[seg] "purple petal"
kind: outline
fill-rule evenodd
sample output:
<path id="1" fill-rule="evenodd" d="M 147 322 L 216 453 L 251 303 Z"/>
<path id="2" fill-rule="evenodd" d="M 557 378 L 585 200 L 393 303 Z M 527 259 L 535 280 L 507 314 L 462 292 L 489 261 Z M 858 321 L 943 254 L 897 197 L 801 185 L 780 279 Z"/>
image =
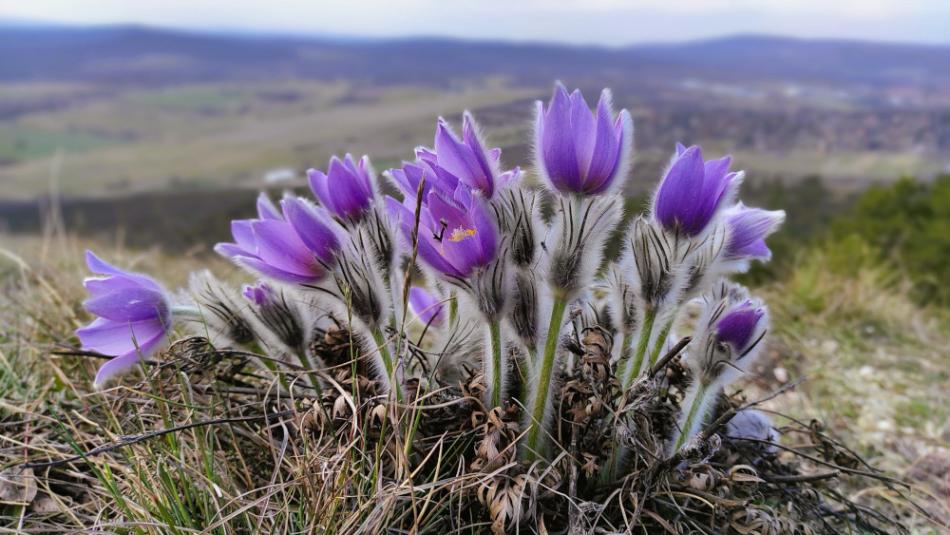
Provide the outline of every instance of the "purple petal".
<path id="1" fill-rule="evenodd" d="M 84 349 L 95 351 L 101 354 L 115 356 L 122 355 L 135 350 L 136 342 L 140 347 L 156 338 L 161 338 L 171 326 L 157 319 L 152 319 L 134 322 L 119 322 L 97 317 L 94 321 L 76 331 Z"/>
<path id="2" fill-rule="evenodd" d="M 576 90 L 570 95 L 571 105 L 571 121 L 572 135 L 579 169 L 585 177 L 590 166 L 595 144 L 597 132 L 594 117 L 580 91 Z"/>
<path id="3" fill-rule="evenodd" d="M 255 272 L 261 276 L 284 282 L 293 283 L 300 283 L 304 284 L 317 282 L 321 280 L 325 274 L 325 270 L 320 266 L 314 266 L 312 270 L 308 273 L 303 274 L 284 270 L 273 266 L 256 257 L 236 256 L 231 259 L 240 266 Z"/>
<path id="4" fill-rule="evenodd" d="M 322 205 L 335 212 L 336 210 L 333 199 L 328 190 L 328 176 L 321 171 L 316 169 L 309 169 L 307 172 L 308 180 L 311 190 Z"/>
<path id="5" fill-rule="evenodd" d="M 655 217 L 665 227 L 669 229 L 692 227 L 693 219 L 699 202 L 703 184 L 704 166 L 700 149 L 694 145 L 678 155 L 662 181 L 656 196 L 653 209 Z"/>
<path id="6" fill-rule="evenodd" d="M 88 268 L 95 274 L 112 275 L 134 281 L 135 284 L 151 288 L 157 291 L 164 292 L 160 285 L 150 277 L 132 272 L 125 271 L 115 267 L 99 258 L 91 251 L 87 249 L 85 257 Z"/>
<path id="7" fill-rule="evenodd" d="M 288 221 L 301 241 L 318 258 L 324 262 L 330 262 L 340 247 L 340 242 L 333 228 L 336 224 L 326 213 L 298 198 L 288 198 L 281 202 Z"/>
<path id="8" fill-rule="evenodd" d="M 594 144 L 592 158 L 589 165 L 585 190 L 589 194 L 595 194 L 600 193 L 608 188 L 615 178 L 615 174 L 621 160 L 621 146 L 623 131 L 621 127 L 619 136 L 611 118 L 611 112 L 609 107 L 610 97 L 609 92 L 605 90 L 598 105 L 596 129 L 596 140 Z"/>
<path id="9" fill-rule="evenodd" d="M 321 271 L 313 253 L 305 244 L 297 234 L 291 225 L 283 221 L 267 220 L 253 222 L 253 227 L 260 250 L 259 259 L 263 262 L 283 271 L 296 274 L 304 277 L 313 276 Z"/>
<path id="10" fill-rule="evenodd" d="M 274 204 L 266 194 L 262 192 L 258 196 L 256 205 L 258 213 L 260 219 L 276 220 L 280 220 L 282 219 L 281 215 Z"/>
<path id="11" fill-rule="evenodd" d="M 747 306 L 742 306 L 728 312 L 719 319 L 716 326 L 718 341 L 731 344 L 736 351 L 742 352 L 752 340 L 752 336 L 764 314 L 764 310 Z"/>
<path id="12" fill-rule="evenodd" d="M 444 322 L 445 312 L 443 303 L 423 288 L 415 286 L 409 290 L 409 303 L 413 311 L 420 319 L 423 323 L 438 326 Z"/>
<path id="13" fill-rule="evenodd" d="M 130 322 L 167 317 L 168 311 L 168 306 L 163 294 L 151 289 L 138 287 L 118 288 L 112 292 L 103 294 L 87 300 L 83 304 L 84 308 L 91 313 L 104 318 L 124 322 Z"/>
<path id="14" fill-rule="evenodd" d="M 101 388 L 112 379 L 133 369 L 135 365 L 148 356 L 160 345 L 163 340 L 163 336 L 158 336 L 151 339 L 140 342 L 138 348 L 120 356 L 114 358 L 101 365 L 97 372 L 94 382 L 94 388 Z"/>
<path id="15" fill-rule="evenodd" d="M 552 184 L 556 189 L 567 192 L 580 192 L 582 179 L 574 145 L 574 136 L 571 123 L 572 111 L 571 101 L 564 86 L 559 84 L 556 88 L 548 109 L 541 121 L 543 125 L 540 134 L 540 150 L 544 168 Z"/>
<path id="16" fill-rule="evenodd" d="M 776 230 L 785 219 L 785 211 L 770 211 L 753 208 L 746 208 L 740 204 L 726 218 L 729 229 L 729 236 L 725 249 L 725 256 L 730 259 L 739 259 L 748 257 L 766 260 L 770 259 L 771 253 L 765 242 L 765 238 Z"/>

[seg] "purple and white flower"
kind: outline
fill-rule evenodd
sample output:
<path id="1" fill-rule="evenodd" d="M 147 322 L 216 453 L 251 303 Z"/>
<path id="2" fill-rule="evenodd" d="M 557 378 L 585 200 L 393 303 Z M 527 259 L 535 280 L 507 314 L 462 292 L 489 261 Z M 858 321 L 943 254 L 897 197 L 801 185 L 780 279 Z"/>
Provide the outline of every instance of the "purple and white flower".
<path id="1" fill-rule="evenodd" d="M 283 282 L 298 283 L 316 283 L 323 279 L 339 248 L 343 229 L 332 218 L 326 210 L 300 198 L 288 197 L 281 201 L 282 215 L 262 196 L 258 203 L 259 219 L 232 221 L 231 227 L 234 243 L 220 243 L 215 246 L 215 251 L 242 266 L 268 278 Z"/>
<path id="2" fill-rule="evenodd" d="M 341 160 L 335 156 L 331 158 L 326 174 L 316 169 L 309 169 L 307 173 L 311 189 L 322 205 L 336 216 L 345 221 L 359 221 L 370 207 L 374 198 L 374 174 L 368 156 L 363 156 L 357 163 L 349 153 Z"/>
<path id="3" fill-rule="evenodd" d="M 499 237 L 495 223 L 484 201 L 480 196 L 472 194 L 464 184 L 460 184 L 452 198 L 442 191 L 431 189 L 420 207 L 418 238 L 418 253 L 423 262 L 446 278 L 458 280 L 469 278 L 477 268 L 486 266 L 497 258 Z M 389 196 L 387 202 L 390 212 L 398 223 L 407 247 L 411 249 L 415 215 L 415 198 L 408 198 L 402 203 Z"/>
<path id="4" fill-rule="evenodd" d="M 719 159 L 704 161 L 701 148 L 697 146 L 686 147 L 677 143 L 676 151 L 656 193 L 653 202 L 653 217 L 667 230 L 689 236 L 697 236 L 703 233 L 721 210 L 731 205 L 734 197 L 744 175 L 740 172 L 730 172 L 731 156 L 726 156 Z"/>
<path id="5" fill-rule="evenodd" d="M 776 231 L 785 220 L 785 212 L 781 210 L 771 211 L 755 208 L 749 208 L 739 202 L 724 214 L 728 235 L 723 252 L 723 258 L 727 261 L 746 261 L 753 259 L 766 261 L 770 260 L 772 254 L 765 241 L 768 236 Z"/>
<path id="6" fill-rule="evenodd" d="M 615 115 L 612 111 L 611 94 L 606 88 L 602 93 L 595 114 L 591 110 L 578 89 L 569 95 L 564 85 L 558 83 L 547 109 L 540 101 L 536 104 L 535 148 L 538 168 L 547 181 L 559 192 L 567 194 L 594 195 L 603 193 L 620 184 L 629 167 L 632 145 L 633 130 L 632 121 L 626 109 Z"/>
<path id="7" fill-rule="evenodd" d="M 83 303 L 85 309 L 98 317 L 89 324 L 75 331 L 85 349 L 114 357 L 99 368 L 95 380 L 95 387 L 101 387 L 112 378 L 133 368 L 136 363 L 150 355 L 161 345 L 172 326 L 172 312 L 167 292 L 153 279 L 147 276 L 119 269 L 98 258 L 93 252 L 86 251 L 86 262 L 89 269 L 99 276 L 87 278 L 83 283 L 91 297 Z"/>

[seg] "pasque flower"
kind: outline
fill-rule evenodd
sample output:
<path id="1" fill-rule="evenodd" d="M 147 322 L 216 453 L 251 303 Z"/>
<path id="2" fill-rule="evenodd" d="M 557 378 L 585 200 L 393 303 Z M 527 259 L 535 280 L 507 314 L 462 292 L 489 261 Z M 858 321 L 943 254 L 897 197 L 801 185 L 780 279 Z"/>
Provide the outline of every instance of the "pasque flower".
<path id="1" fill-rule="evenodd" d="M 414 285 L 409 292 L 409 304 L 412 310 L 425 325 L 441 326 L 445 321 L 446 312 L 444 303 L 439 299 L 423 288 Z"/>
<path id="2" fill-rule="evenodd" d="M 694 437 L 711 408 L 712 402 L 721 390 L 745 372 L 758 353 L 768 326 L 768 315 L 766 307 L 759 300 L 748 298 L 743 288 L 724 286 L 725 291 L 714 291 L 706 297 L 705 310 L 698 324 L 694 339 L 699 345 L 688 355 L 687 362 L 693 374 L 693 381 L 687 392 L 682 405 L 686 410 L 682 413 L 679 424 L 680 434 L 672 444 L 672 451 L 676 451 Z"/>
<path id="3" fill-rule="evenodd" d="M 430 166 L 432 170 L 450 180 L 455 179 L 481 193 L 486 199 L 491 199 L 496 191 L 496 182 L 501 174 L 499 169 L 500 149 L 496 148 L 487 151 L 471 113 L 465 112 L 463 116 L 462 138 L 458 137 L 443 118 L 438 119 L 433 150 L 423 148 L 417 149 L 417 158 Z"/>
<path id="4" fill-rule="evenodd" d="M 656 193 L 653 203 L 653 216 L 668 230 L 694 236 L 701 234 L 709 225 L 720 210 L 730 205 L 743 176 L 742 172 L 730 172 L 731 157 L 727 156 L 714 160 L 704 161 L 701 148 L 697 146 L 686 147 L 677 143 L 676 152 Z"/>
<path id="5" fill-rule="evenodd" d="M 112 378 L 131 369 L 140 359 L 148 356 L 160 346 L 172 326 L 171 306 L 165 290 L 153 279 L 147 276 L 122 270 L 111 265 L 98 258 L 93 252 L 86 251 L 86 262 L 89 269 L 99 276 L 85 279 L 84 284 L 91 297 L 82 304 L 86 310 L 98 317 L 88 325 L 75 331 L 85 349 L 114 357 L 99 368 L 95 380 L 95 386 L 100 387 Z"/>
<path id="6" fill-rule="evenodd" d="M 215 246 L 216 252 L 263 276 L 284 282 L 299 283 L 314 283 L 323 279 L 331 262 L 340 247 L 340 237 L 342 230 L 326 211 L 300 198 L 288 197 L 281 201 L 282 214 L 262 195 L 258 203 L 259 219 L 232 221 L 231 226 L 234 243 L 220 243 Z"/>
<path id="7" fill-rule="evenodd" d="M 271 285 L 264 281 L 259 281 L 254 284 L 245 284 L 242 288 L 242 292 L 245 298 L 256 306 L 263 306 L 270 302 L 274 297 L 274 290 Z"/>
<path id="8" fill-rule="evenodd" d="M 335 156 L 331 158 L 326 174 L 316 169 L 307 170 L 310 187 L 322 206 L 341 219 L 352 221 L 359 220 L 369 208 L 374 198 L 374 174 L 368 156 L 363 156 L 357 163 L 349 153 L 341 160 Z"/>
<path id="9" fill-rule="evenodd" d="M 460 184 L 451 197 L 444 192 L 433 188 L 428 191 L 420 208 L 418 236 L 418 256 L 430 267 L 446 278 L 459 280 L 468 278 L 477 268 L 486 266 L 497 258 L 499 238 L 497 228 L 483 199 L 469 191 L 467 186 Z M 403 204 L 389 196 L 387 202 L 390 212 L 398 222 L 407 245 L 411 248 L 415 216 L 415 197 L 407 197 Z"/>
<path id="10" fill-rule="evenodd" d="M 749 259 L 770 260 L 771 252 L 765 242 L 766 237 L 775 232 L 785 219 L 785 212 L 781 210 L 771 211 L 755 208 L 749 208 L 739 202 L 724 214 L 728 232 L 723 254 L 725 260 L 739 261 Z"/>
<path id="11" fill-rule="evenodd" d="M 536 104 L 535 148 L 538 166 L 542 174 L 554 188 L 563 193 L 589 195 L 599 194 L 609 190 L 628 169 L 632 147 L 633 126 L 629 113 L 625 110 L 614 116 L 611 107 L 611 95 L 607 89 L 602 92 L 595 114 L 591 111 L 579 90 L 569 95 L 564 85 L 558 83 L 547 109 L 540 101 Z"/>

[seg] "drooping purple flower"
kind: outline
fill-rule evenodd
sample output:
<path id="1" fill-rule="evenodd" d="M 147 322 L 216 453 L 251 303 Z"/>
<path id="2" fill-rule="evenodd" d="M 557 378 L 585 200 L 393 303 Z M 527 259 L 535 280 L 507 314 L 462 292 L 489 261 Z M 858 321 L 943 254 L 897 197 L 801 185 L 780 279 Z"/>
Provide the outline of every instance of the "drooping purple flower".
<path id="1" fill-rule="evenodd" d="M 689 236 L 696 236 L 703 232 L 721 209 L 730 204 L 744 174 L 729 171 L 731 160 L 730 156 L 704 162 L 701 149 L 698 145 L 687 148 L 677 143 L 676 152 L 654 198 L 653 205 L 653 217 L 670 231 L 681 232 Z"/>
<path id="2" fill-rule="evenodd" d="M 466 278 L 477 268 L 487 265 L 496 259 L 498 250 L 498 230 L 483 198 L 473 192 L 464 184 L 460 184 L 452 196 L 434 188 L 429 190 L 421 206 L 418 234 L 418 255 L 428 265 L 446 277 L 460 279 Z M 415 198 L 407 197 L 403 203 L 387 196 L 387 206 L 394 219 L 399 223 L 406 246 L 412 248 L 412 237 L 415 218 Z"/>
<path id="3" fill-rule="evenodd" d="M 716 335 L 719 342 L 729 344 L 732 348 L 736 355 L 743 355 L 751 346 L 756 344 L 764 331 L 766 313 L 764 307 L 757 306 L 751 299 L 739 305 L 726 312 L 718 320 L 716 324 Z"/>
<path id="4" fill-rule="evenodd" d="M 768 261 L 771 257 L 771 252 L 765 243 L 765 238 L 777 230 L 784 221 L 786 213 L 782 210 L 772 211 L 746 207 L 741 202 L 724 213 L 728 231 L 728 237 L 724 249 L 724 258 L 728 260 L 759 259 Z"/>
<path id="5" fill-rule="evenodd" d="M 112 378 L 133 368 L 140 358 L 145 358 L 158 348 L 171 328 L 171 309 L 166 292 L 155 280 L 147 276 L 122 270 L 111 265 L 98 258 L 93 252 L 86 251 L 86 262 L 89 269 L 100 277 L 86 278 L 84 285 L 91 297 L 82 304 L 86 310 L 98 317 L 89 324 L 75 331 L 85 349 L 114 357 L 99 368 L 95 380 L 95 387 L 100 387 Z"/>
<path id="6" fill-rule="evenodd" d="M 247 284 L 242 287 L 242 292 L 245 298 L 252 303 L 258 306 L 263 306 L 272 300 L 274 296 L 274 290 L 271 285 L 264 281 L 257 281 L 254 285 Z"/>
<path id="7" fill-rule="evenodd" d="M 448 123 L 442 118 L 438 119 L 433 150 L 421 148 L 417 150 L 417 159 L 427 164 L 432 171 L 444 182 L 458 181 L 481 193 L 487 199 L 491 199 L 497 188 L 497 182 L 500 174 L 499 165 L 501 150 L 497 148 L 486 150 L 471 113 L 465 112 L 463 116 L 463 126 L 461 139 L 454 133 Z"/>
<path id="8" fill-rule="evenodd" d="M 373 173 L 368 156 L 363 156 L 357 163 L 349 153 L 341 160 L 335 156 L 331 158 L 326 174 L 316 169 L 311 169 L 307 171 L 310 187 L 322 205 L 339 218 L 352 221 L 359 220 L 370 206 L 374 197 L 374 185 Z"/>
<path id="9" fill-rule="evenodd" d="M 425 325 L 441 326 L 445 320 L 445 307 L 443 302 L 421 287 L 413 286 L 409 292 L 409 304 L 412 310 Z"/>
<path id="10" fill-rule="evenodd" d="M 260 219 L 232 221 L 231 227 L 234 243 L 220 243 L 215 246 L 216 252 L 263 276 L 284 282 L 301 283 L 314 283 L 322 280 L 340 245 L 340 235 L 342 231 L 327 211 L 298 197 L 287 197 L 281 201 L 282 215 L 276 211 L 259 211 Z"/>
<path id="11" fill-rule="evenodd" d="M 558 82 L 547 110 L 541 102 L 537 102 L 537 116 L 535 130 L 535 145 L 538 167 L 554 188 L 563 193 L 589 195 L 600 194 L 610 189 L 627 170 L 632 149 L 633 125 L 629 114 L 625 109 L 613 116 L 610 91 L 605 89 L 602 93 L 595 114 L 591 110 L 578 89 L 569 95 L 565 87 Z"/>

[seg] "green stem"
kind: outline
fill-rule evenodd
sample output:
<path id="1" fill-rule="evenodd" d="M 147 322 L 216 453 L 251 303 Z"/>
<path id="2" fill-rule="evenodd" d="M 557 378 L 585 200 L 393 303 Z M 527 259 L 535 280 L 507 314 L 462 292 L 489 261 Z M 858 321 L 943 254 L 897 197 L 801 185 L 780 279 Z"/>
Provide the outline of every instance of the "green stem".
<path id="1" fill-rule="evenodd" d="M 497 319 L 489 322 L 489 330 L 492 360 L 491 364 L 492 368 L 492 382 L 490 394 L 490 407 L 492 408 L 501 406 L 503 365 L 502 356 L 502 349 L 500 329 L 500 323 Z"/>
<path id="2" fill-rule="evenodd" d="M 628 388 L 636 377 L 638 377 L 642 368 L 645 355 L 651 337 L 656 316 L 656 309 L 649 309 L 645 312 L 644 319 L 644 323 L 639 336 L 636 352 L 631 362 L 628 363 L 628 367 L 624 377 L 622 377 L 624 389 Z"/>
<path id="3" fill-rule="evenodd" d="M 458 302 L 454 291 L 450 293 L 449 302 L 449 325 L 455 326 L 458 316 Z"/>
<path id="4" fill-rule="evenodd" d="M 402 402 L 402 389 L 398 379 L 395 374 L 394 364 L 385 338 L 379 327 L 373 330 L 373 337 L 376 344 L 390 384 L 393 391 L 396 393 L 397 401 Z"/>
<path id="5" fill-rule="evenodd" d="M 557 347 L 560 335 L 560 327 L 567 304 L 567 300 L 562 296 L 556 296 L 552 307 L 551 316 L 546 339 L 540 372 L 537 377 L 538 383 L 530 414 L 531 418 L 527 438 L 525 454 L 527 460 L 532 461 L 537 459 L 542 446 L 541 437 L 545 436 L 542 432 L 547 403 L 551 385 Z"/>
<path id="6" fill-rule="evenodd" d="M 666 342 L 672 327 L 674 314 L 664 325 L 659 334 L 650 356 L 649 362 L 651 367 L 656 364 L 660 353 Z"/>
<path id="7" fill-rule="evenodd" d="M 693 426 L 695 420 L 703 403 L 707 387 L 707 384 L 699 383 L 696 394 L 691 404 L 685 420 L 680 430 L 680 434 L 675 443 L 673 450 L 673 454 L 680 449 L 689 437 L 689 433 Z"/>

